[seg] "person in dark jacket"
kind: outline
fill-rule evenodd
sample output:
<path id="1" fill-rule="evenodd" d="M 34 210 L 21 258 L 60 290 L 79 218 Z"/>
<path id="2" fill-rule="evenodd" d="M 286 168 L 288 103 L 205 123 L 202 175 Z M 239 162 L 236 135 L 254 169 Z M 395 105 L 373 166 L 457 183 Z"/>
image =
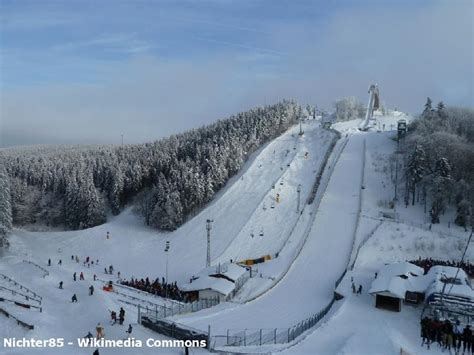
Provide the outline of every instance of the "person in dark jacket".
<path id="1" fill-rule="evenodd" d="M 428 350 L 430 345 L 429 329 L 430 325 L 430 321 L 428 317 L 424 317 L 421 321 L 420 323 L 421 327 L 422 346 L 425 344 L 427 344 Z"/>
<path id="2" fill-rule="evenodd" d="M 122 325 L 124 321 L 125 313 L 125 309 L 124 311 L 123 307 L 121 307 L 119 313 L 119 324 Z"/>
<path id="3" fill-rule="evenodd" d="M 129 324 L 129 326 L 126 332 L 128 337 L 130 337 L 132 333 L 132 331 L 133 329 L 131 324 Z"/>
<path id="4" fill-rule="evenodd" d="M 92 284 L 89 288 L 89 295 L 92 296 L 94 292 L 94 288 Z"/>
<path id="5" fill-rule="evenodd" d="M 471 330 L 469 325 L 467 325 L 464 330 L 463 333 L 463 353 L 466 353 L 466 349 L 468 353 L 471 351 L 472 343 L 472 339 L 473 335 L 472 330 Z"/>
<path id="6" fill-rule="evenodd" d="M 72 303 L 76 302 L 77 303 L 78 302 L 77 297 L 77 296 L 75 293 L 72 297 Z"/>
<path id="7" fill-rule="evenodd" d="M 459 352 L 462 342 L 462 334 L 464 329 L 463 328 L 459 320 L 457 320 L 455 326 L 453 327 L 454 347 L 455 351 Z"/>
<path id="8" fill-rule="evenodd" d="M 444 339 L 444 348 L 449 350 L 451 353 L 451 348 L 453 345 L 453 326 L 449 320 L 446 320 L 444 326 L 443 325 Z"/>
<path id="9" fill-rule="evenodd" d="M 59 284 L 59 289 L 63 289 L 63 281 L 60 281 Z"/>

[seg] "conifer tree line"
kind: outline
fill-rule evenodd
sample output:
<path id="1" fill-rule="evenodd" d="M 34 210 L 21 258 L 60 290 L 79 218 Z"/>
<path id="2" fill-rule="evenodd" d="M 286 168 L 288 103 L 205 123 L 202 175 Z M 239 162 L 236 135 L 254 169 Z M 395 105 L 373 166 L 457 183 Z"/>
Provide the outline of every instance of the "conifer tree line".
<path id="1" fill-rule="evenodd" d="M 440 217 L 451 204 L 456 210 L 455 223 L 466 228 L 474 225 L 474 110 L 466 108 L 452 107 L 446 107 L 442 101 L 435 108 L 429 97 L 419 118 L 410 125 L 406 141 L 405 159 L 406 163 L 407 193 L 405 197 L 407 203 L 415 204 L 417 202 L 425 204 L 425 211 L 430 214 L 432 223 L 440 223 Z"/>
<path id="2" fill-rule="evenodd" d="M 12 227 L 12 213 L 10 195 L 10 188 L 9 179 L 1 159 L 0 160 L 0 248 L 8 246 L 8 241 L 7 236 L 10 231 Z"/>
<path id="3" fill-rule="evenodd" d="M 212 199 L 214 195 L 242 166 L 250 154 L 263 144 L 280 135 L 298 120 L 302 108 L 293 101 L 284 100 L 276 104 L 255 108 L 209 125 L 151 143 L 117 146 L 55 146 L 0 149 L 0 233 L 8 231 L 12 225 L 27 225 L 37 223 L 71 229 L 83 229 L 105 223 L 107 211 L 117 216 L 126 204 L 134 201 L 137 210 L 146 224 L 161 230 L 174 230 Z"/>

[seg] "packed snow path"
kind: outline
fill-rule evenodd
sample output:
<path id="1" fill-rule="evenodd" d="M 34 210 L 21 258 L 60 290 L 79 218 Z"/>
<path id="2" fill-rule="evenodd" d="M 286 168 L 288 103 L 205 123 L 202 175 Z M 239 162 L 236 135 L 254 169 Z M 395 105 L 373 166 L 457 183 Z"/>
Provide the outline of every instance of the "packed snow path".
<path id="1" fill-rule="evenodd" d="M 283 279 L 273 288 L 262 296 L 251 302 L 240 304 L 225 303 L 211 309 L 187 316 L 178 317 L 179 321 L 197 328 L 206 329 L 210 323 L 213 335 L 225 335 L 228 328 L 239 329 L 278 327 L 283 328 L 295 324 L 323 308 L 332 299 L 335 282 L 346 267 L 351 250 L 355 225 L 357 221 L 362 178 L 361 170 L 363 165 L 363 135 L 349 137 L 349 141 L 336 165 L 320 205 L 307 240 L 302 250 Z"/>

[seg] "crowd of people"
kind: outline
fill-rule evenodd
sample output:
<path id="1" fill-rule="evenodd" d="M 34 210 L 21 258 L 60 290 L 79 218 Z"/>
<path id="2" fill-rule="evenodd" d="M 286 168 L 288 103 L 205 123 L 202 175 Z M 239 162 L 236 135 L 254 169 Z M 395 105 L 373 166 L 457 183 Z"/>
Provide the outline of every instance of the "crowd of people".
<path id="1" fill-rule="evenodd" d="M 418 258 L 420 259 L 413 260 L 409 262 L 418 266 L 424 269 L 425 275 L 429 271 L 432 266 L 440 265 L 442 266 L 459 267 L 463 269 L 470 278 L 474 278 L 474 265 L 466 261 L 461 262 L 459 261 L 440 260 L 431 258 Z"/>
<path id="2" fill-rule="evenodd" d="M 187 298 L 179 289 L 176 282 L 172 283 L 167 283 L 163 277 L 160 283 L 160 278 L 157 278 L 151 283 L 148 277 L 140 279 L 132 277 L 129 281 L 125 280 L 121 280 L 121 284 L 141 290 L 149 293 L 163 297 L 186 302 Z"/>
<path id="3" fill-rule="evenodd" d="M 421 328 L 422 346 L 426 345 L 429 350 L 432 343 L 436 343 L 444 350 L 453 351 L 457 353 L 463 352 L 463 354 L 474 354 L 474 336 L 470 325 L 462 326 L 459 320 L 454 324 L 447 320 L 442 321 L 435 319 L 431 319 L 428 317 L 424 317 L 421 321 Z"/>

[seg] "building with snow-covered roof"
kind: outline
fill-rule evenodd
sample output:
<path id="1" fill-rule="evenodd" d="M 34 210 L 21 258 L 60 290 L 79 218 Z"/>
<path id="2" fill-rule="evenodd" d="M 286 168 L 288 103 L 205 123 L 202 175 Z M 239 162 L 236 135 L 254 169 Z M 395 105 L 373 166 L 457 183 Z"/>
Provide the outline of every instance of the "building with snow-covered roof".
<path id="1" fill-rule="evenodd" d="M 454 303 L 467 306 L 474 307 L 474 292 L 472 289 L 469 278 L 463 270 L 455 267 L 441 266 L 432 266 L 426 276 L 428 276 L 431 281 L 426 291 L 426 296 L 427 302 L 431 304 L 443 303 Z"/>
<path id="2" fill-rule="evenodd" d="M 376 307 L 392 310 L 400 311 L 402 302 L 414 303 L 418 303 L 426 299 L 426 303 L 433 304 L 442 303 L 446 304 L 451 302 L 453 305 L 468 306 L 474 307 L 474 292 L 471 287 L 469 279 L 464 271 L 455 267 L 441 266 L 433 266 L 425 276 L 423 269 L 407 262 L 386 265 L 380 269 L 378 276 L 372 283 L 369 293 L 375 296 L 376 300 Z"/>
<path id="3" fill-rule="evenodd" d="M 424 298 L 423 293 L 426 288 L 426 280 L 423 279 L 424 270 L 416 265 L 406 262 L 397 263 L 385 265 L 379 270 L 377 278 L 372 283 L 369 293 L 375 296 L 376 308 L 382 308 L 391 310 L 400 311 L 401 307 L 403 301 L 418 303 Z"/>
<path id="4" fill-rule="evenodd" d="M 189 299 L 193 300 L 198 299 L 219 299 L 220 302 L 225 301 L 233 297 L 238 290 L 242 287 L 245 282 L 249 277 L 249 273 L 247 269 L 234 263 L 227 263 L 225 264 L 220 264 L 217 266 L 211 266 L 204 269 L 195 276 L 190 279 L 190 282 L 180 285 L 180 290 L 187 294 Z"/>

